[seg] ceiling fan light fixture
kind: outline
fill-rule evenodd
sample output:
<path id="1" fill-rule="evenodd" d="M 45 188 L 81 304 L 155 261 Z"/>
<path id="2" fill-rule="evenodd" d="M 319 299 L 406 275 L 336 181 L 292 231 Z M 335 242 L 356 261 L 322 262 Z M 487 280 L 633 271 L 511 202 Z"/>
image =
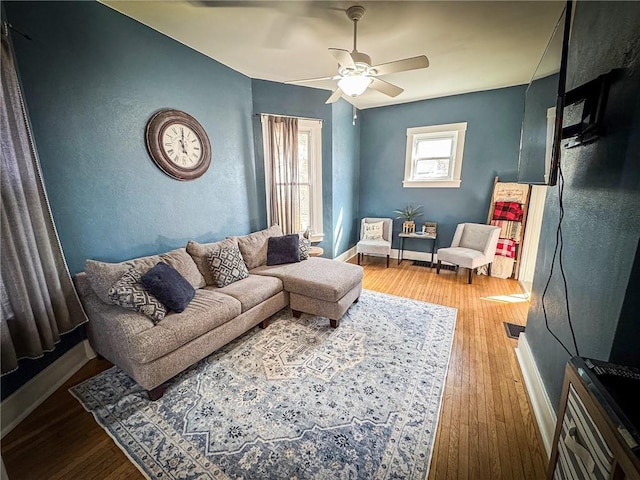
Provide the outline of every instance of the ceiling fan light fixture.
<path id="1" fill-rule="evenodd" d="M 355 97 L 364 93 L 367 88 L 373 80 L 371 77 L 355 74 L 357 75 L 352 75 L 341 78 L 338 82 L 338 86 L 345 94 L 350 96 Z"/>

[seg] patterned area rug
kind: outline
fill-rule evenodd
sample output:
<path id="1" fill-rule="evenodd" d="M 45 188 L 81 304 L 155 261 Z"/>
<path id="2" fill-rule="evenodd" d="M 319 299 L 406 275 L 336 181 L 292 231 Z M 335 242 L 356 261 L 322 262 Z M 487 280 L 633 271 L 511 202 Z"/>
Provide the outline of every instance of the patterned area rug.
<path id="1" fill-rule="evenodd" d="M 254 329 L 177 376 L 161 399 L 151 403 L 144 391 L 116 366 L 74 387 L 70 390 L 147 477 L 167 479 L 385 479 L 389 478 L 420 479 L 427 477 L 456 320 L 456 309 L 364 290 L 359 301 L 345 315 L 337 329 L 330 328 L 327 318 L 305 315 L 296 320 L 288 309 L 279 312 L 266 330 Z"/>

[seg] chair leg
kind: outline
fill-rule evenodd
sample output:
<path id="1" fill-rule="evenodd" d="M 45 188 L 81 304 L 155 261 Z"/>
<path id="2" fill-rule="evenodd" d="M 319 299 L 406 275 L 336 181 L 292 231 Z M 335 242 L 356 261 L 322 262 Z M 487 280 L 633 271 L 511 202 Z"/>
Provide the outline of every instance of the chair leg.
<path id="1" fill-rule="evenodd" d="M 436 270 L 438 275 L 440 272 L 441 265 L 441 261 L 439 260 L 437 261 L 437 265 Z"/>
<path id="2" fill-rule="evenodd" d="M 472 280 L 473 272 L 474 269 L 470 268 L 468 274 L 468 283 L 471 284 L 472 284 Z"/>
<path id="3" fill-rule="evenodd" d="M 390 257 L 391 256 L 387 255 L 386 260 L 386 268 L 389 268 L 389 261 Z"/>
<path id="4" fill-rule="evenodd" d="M 491 276 L 491 273 L 492 263 L 489 263 L 488 266 L 488 276 Z"/>

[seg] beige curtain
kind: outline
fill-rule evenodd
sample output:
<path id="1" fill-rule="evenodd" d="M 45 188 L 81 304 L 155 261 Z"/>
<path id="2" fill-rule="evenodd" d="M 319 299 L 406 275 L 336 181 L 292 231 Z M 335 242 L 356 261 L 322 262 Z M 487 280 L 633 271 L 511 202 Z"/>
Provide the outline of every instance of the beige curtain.
<path id="1" fill-rule="evenodd" d="M 1 323 L 1 373 L 5 374 L 16 369 L 20 358 L 36 358 L 53 349 L 63 333 L 70 331 L 87 320 L 78 299 L 63 256 L 50 212 L 40 173 L 38 162 L 31 138 L 17 78 L 13 55 L 8 36 L 1 34 L 1 55 L 1 171 L 0 265 Z"/>
<path id="2" fill-rule="evenodd" d="M 269 222 L 279 224 L 286 235 L 297 232 L 301 229 L 300 222 L 300 204 L 298 156 L 298 118 L 269 115 L 262 115 L 265 164 L 265 171 L 270 187 L 268 193 Z"/>

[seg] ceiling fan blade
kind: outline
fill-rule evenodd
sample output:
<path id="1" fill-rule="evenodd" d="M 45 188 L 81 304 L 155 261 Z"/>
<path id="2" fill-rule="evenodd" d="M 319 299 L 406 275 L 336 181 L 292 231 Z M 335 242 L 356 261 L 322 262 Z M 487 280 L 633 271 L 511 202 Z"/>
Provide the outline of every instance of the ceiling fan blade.
<path id="1" fill-rule="evenodd" d="M 324 104 L 328 104 L 333 103 L 337 101 L 342 97 L 343 93 L 341 89 L 337 88 L 327 100 Z"/>
<path id="2" fill-rule="evenodd" d="M 330 80 L 334 80 L 341 77 L 337 76 L 329 76 L 327 77 L 322 77 L 306 79 L 287 81 L 283 83 L 288 84 L 293 84 L 302 83 L 313 82 Z"/>
<path id="3" fill-rule="evenodd" d="M 376 75 L 382 75 L 424 68 L 429 67 L 429 61 L 427 57 L 423 55 L 419 56 L 413 57 L 378 65 L 371 67 L 376 71 Z"/>
<path id="4" fill-rule="evenodd" d="M 340 66 L 353 68 L 353 69 L 357 68 L 350 53 L 346 50 L 341 49 L 329 48 L 329 51 L 334 57 L 338 62 Z"/>
<path id="5" fill-rule="evenodd" d="M 372 78 L 372 82 L 369 87 L 391 97 L 396 97 L 405 90 L 397 86 L 385 81 L 378 78 Z"/>

